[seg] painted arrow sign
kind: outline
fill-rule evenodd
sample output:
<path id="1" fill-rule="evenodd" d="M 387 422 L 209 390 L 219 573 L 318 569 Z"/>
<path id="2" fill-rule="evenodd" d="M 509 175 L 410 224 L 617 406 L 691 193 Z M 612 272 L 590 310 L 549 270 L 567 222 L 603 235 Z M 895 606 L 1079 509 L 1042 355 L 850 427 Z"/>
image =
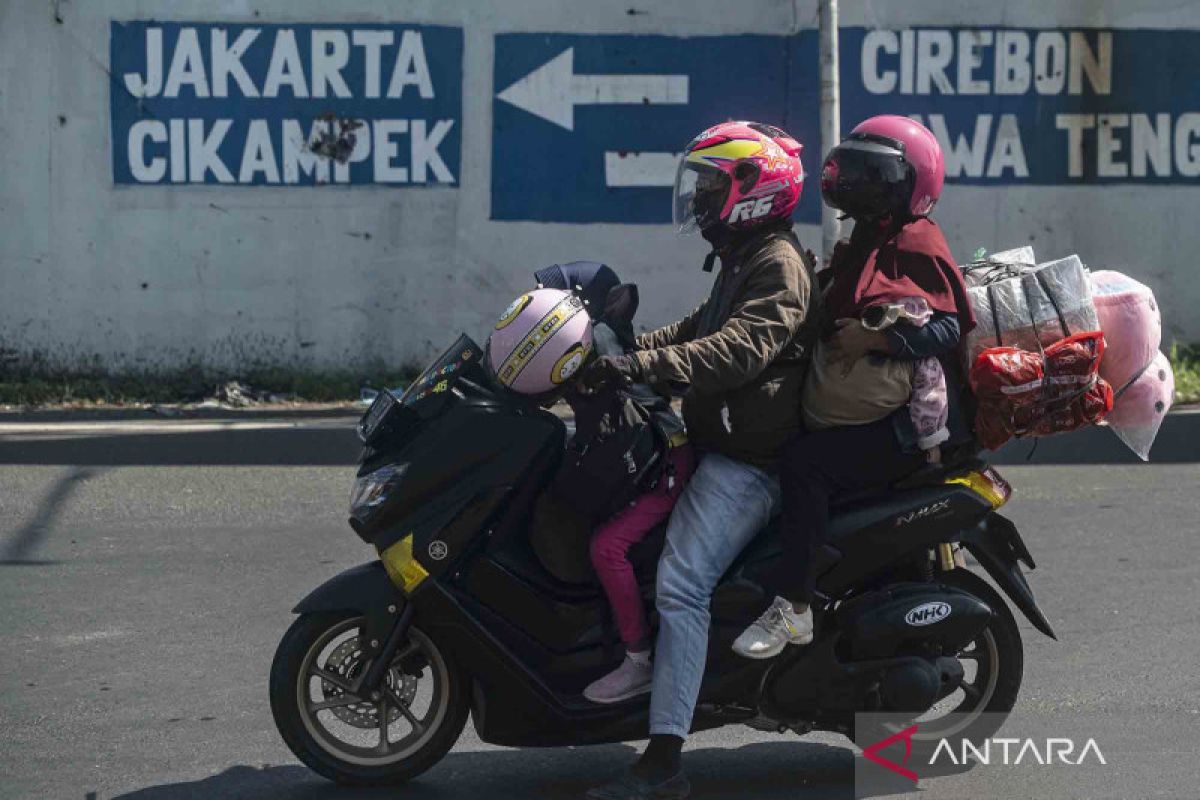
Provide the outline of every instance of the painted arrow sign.
<path id="1" fill-rule="evenodd" d="M 784 112 L 794 94 L 801 108 L 816 108 L 818 84 L 788 73 L 793 40 L 778 36 L 740 35 L 708 37 L 546 33 L 497 33 L 495 37 L 492 99 L 491 219 L 573 223 L 670 224 L 671 193 L 682 147 L 699 132 L 725 119 L 754 119 L 780 124 L 804 142 L 817 141 L 817 115 L 806 113 L 791 122 Z M 819 219 L 820 192 L 805 192 L 809 219 Z M 814 32 L 809 53 L 817 58 Z"/>
<path id="2" fill-rule="evenodd" d="M 595 75 L 579 75 L 574 72 L 574 47 L 567 49 L 496 95 L 502 100 L 568 130 L 574 130 L 574 109 L 576 105 L 651 104 L 688 104 L 689 79 L 686 75 L 621 74 Z"/>

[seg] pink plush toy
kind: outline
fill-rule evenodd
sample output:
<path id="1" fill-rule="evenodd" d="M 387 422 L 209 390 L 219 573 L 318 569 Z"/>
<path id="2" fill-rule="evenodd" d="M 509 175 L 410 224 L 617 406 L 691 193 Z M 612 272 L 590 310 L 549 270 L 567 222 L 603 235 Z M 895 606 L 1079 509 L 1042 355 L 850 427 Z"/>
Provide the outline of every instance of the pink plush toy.
<path id="1" fill-rule="evenodd" d="M 1141 283 L 1119 272 L 1104 270 L 1090 273 L 1093 299 L 1101 329 L 1105 335 L 1106 349 L 1099 371 L 1101 377 L 1110 383 L 1117 392 L 1139 374 L 1155 357 L 1160 347 L 1162 334 L 1161 315 L 1152 291 Z"/>
<path id="2" fill-rule="evenodd" d="M 1174 397 L 1174 376 L 1169 360 L 1159 350 L 1162 334 L 1161 313 L 1152 291 L 1148 287 L 1120 272 L 1105 270 L 1092 272 L 1090 276 L 1094 304 L 1107 347 L 1099 368 L 1099 375 L 1111 384 L 1116 394 L 1114 405 L 1105 422 L 1141 459 L 1148 460 L 1150 448 Z"/>

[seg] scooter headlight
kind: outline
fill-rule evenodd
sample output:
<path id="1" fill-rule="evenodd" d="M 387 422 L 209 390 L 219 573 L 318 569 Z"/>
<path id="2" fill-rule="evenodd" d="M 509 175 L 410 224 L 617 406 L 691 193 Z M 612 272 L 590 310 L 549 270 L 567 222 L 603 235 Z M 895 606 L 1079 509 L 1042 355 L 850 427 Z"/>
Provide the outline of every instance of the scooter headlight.
<path id="1" fill-rule="evenodd" d="M 385 503 L 391 491 L 407 471 L 408 464 L 397 464 L 383 467 L 368 474 L 357 478 L 351 490 L 349 506 L 351 519 L 365 526 L 371 519 Z"/>

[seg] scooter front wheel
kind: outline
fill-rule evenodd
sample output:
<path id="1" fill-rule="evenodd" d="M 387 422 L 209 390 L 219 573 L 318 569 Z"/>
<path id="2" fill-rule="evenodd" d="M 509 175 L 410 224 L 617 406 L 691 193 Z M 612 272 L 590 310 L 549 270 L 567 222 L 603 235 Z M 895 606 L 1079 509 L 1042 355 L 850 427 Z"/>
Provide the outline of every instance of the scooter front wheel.
<path id="1" fill-rule="evenodd" d="M 364 617 L 350 613 L 320 613 L 300 615 L 281 640 L 272 665 L 270 680 L 271 710 L 282 738 L 298 759 L 323 776 L 343 785 L 384 785 L 404 782 L 431 768 L 449 751 L 462 731 L 469 713 L 468 692 L 453 659 L 414 625 L 393 660 L 377 693 L 360 692 L 357 684 L 372 660 L 362 645 Z"/>

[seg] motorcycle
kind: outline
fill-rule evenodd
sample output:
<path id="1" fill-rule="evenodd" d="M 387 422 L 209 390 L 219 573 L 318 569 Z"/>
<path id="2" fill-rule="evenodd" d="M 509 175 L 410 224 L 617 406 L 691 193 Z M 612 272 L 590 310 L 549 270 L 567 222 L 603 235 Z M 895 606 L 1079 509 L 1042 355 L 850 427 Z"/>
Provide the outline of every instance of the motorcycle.
<path id="1" fill-rule="evenodd" d="M 623 654 L 600 586 L 557 577 L 538 543 L 559 534 L 532 511 L 564 454 L 567 429 L 557 416 L 503 390 L 480 363 L 483 351 L 464 334 L 403 393 L 381 392 L 357 426 L 364 447 L 350 503 L 350 525 L 380 558 L 336 575 L 302 600 L 293 610 L 298 616 L 278 646 L 270 674 L 270 704 L 279 733 L 297 758 L 323 776 L 347 785 L 391 784 L 411 779 L 433 766 L 452 748 L 470 715 L 481 740 L 498 745 L 548 747 L 642 740 L 648 736 L 648 695 L 607 706 L 584 700 L 581 689 L 619 664 Z M 1039 632 L 1055 637 L 1020 568 L 1036 566 L 1013 523 L 997 513 L 1012 491 L 994 468 L 970 459 L 881 492 L 843 497 L 835 502 L 828 539 L 820 554 L 815 640 L 764 662 L 741 659 L 729 649 L 733 640 L 770 602 L 760 580 L 779 551 L 773 523 L 747 547 L 714 590 L 706 675 L 694 717 L 694 731 L 739 723 L 779 733 L 824 730 L 853 735 L 855 712 L 874 711 L 924 715 L 918 738 L 940 739 L 939 719 L 986 738 L 1016 702 L 1023 671 L 1022 638 L 1008 604 L 990 584 L 965 567 L 965 549 Z M 654 571 L 664 534 L 660 530 L 630 552 L 649 607 L 653 609 Z"/>

